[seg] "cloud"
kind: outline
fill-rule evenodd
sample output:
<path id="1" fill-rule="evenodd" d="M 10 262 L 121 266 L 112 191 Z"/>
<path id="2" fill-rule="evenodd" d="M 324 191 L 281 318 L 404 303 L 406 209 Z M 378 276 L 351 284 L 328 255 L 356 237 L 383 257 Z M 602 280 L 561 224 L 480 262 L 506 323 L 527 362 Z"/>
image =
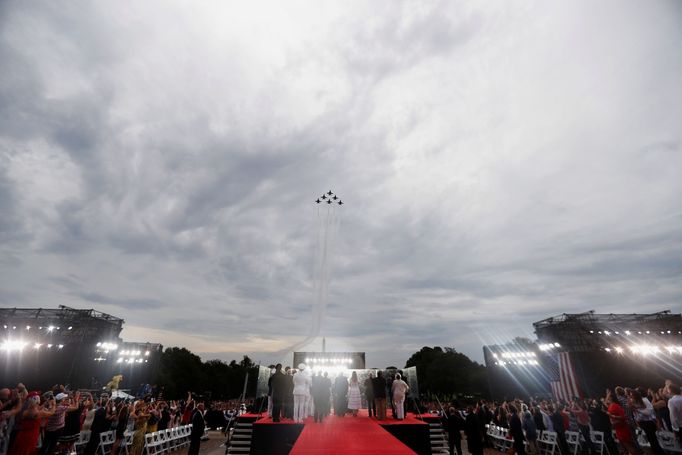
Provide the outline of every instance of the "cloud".
<path id="1" fill-rule="evenodd" d="M 5 64 L 0 84 L 0 287 L 3 306 L 94 307 L 126 319 L 124 336 L 186 347 L 211 357 L 236 358 L 243 352 L 267 364 L 275 352 L 302 339 L 312 319 L 313 268 L 320 218 L 327 214 L 312 203 L 319 193 L 332 189 L 347 203 L 338 211 L 340 225 L 332 256 L 329 305 L 322 328 L 330 349 L 366 350 L 373 365 L 400 364 L 424 345 L 452 346 L 480 361 L 482 344 L 533 334 L 531 322 L 564 312 L 652 312 L 679 306 L 682 259 L 681 153 L 680 30 L 676 6 L 660 2 L 643 9 L 635 2 L 532 4 L 511 8 L 505 2 L 386 2 L 367 3 L 257 2 L 253 4 L 150 2 L 125 5 L 110 3 L 64 5 L 6 1 L 0 8 L 0 57 Z"/>

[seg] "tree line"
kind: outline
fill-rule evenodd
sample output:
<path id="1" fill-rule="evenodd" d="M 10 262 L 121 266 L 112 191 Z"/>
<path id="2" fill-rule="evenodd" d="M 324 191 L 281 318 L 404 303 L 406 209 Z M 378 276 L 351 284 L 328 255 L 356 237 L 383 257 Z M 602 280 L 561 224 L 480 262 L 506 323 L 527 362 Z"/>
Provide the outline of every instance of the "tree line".
<path id="1" fill-rule="evenodd" d="M 172 347 L 164 350 L 161 356 L 160 367 L 155 377 L 156 384 L 164 387 L 164 396 L 171 399 L 185 397 L 188 391 L 208 399 L 216 400 L 238 398 L 242 392 L 245 378 L 248 372 L 247 397 L 254 397 L 256 393 L 258 371 L 258 367 L 246 354 L 238 363 L 235 359 L 228 363 L 220 360 L 211 360 L 205 361 L 185 348 Z M 485 367 L 452 348 L 424 347 L 409 358 L 404 368 L 416 366 L 420 393 L 426 400 L 436 396 L 442 400 L 484 397 L 488 396 L 488 388 Z"/>

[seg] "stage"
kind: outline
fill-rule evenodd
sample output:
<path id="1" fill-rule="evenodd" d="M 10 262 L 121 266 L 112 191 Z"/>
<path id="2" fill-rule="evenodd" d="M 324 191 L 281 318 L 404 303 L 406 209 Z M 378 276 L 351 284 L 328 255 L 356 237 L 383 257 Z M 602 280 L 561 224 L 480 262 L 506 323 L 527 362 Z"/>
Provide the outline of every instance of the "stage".
<path id="1" fill-rule="evenodd" d="M 267 417 L 259 417 L 253 414 L 244 415 L 239 418 L 252 422 L 251 454 L 260 455 L 278 455 L 295 454 L 299 455 L 356 454 L 370 454 L 377 453 L 401 455 L 413 454 L 426 455 L 431 454 L 429 425 L 412 414 L 408 414 L 402 422 L 389 417 L 381 422 L 368 417 L 367 410 L 363 409 L 356 418 L 349 414 L 344 417 L 327 416 L 322 423 L 314 423 L 312 417 L 307 418 L 302 424 L 286 419 L 276 423 Z"/>

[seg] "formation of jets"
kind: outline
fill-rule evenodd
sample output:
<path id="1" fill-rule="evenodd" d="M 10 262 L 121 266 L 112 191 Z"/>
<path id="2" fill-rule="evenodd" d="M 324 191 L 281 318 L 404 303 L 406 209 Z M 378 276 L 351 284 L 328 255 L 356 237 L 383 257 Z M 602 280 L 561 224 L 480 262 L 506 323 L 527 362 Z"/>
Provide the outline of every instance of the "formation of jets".
<path id="1" fill-rule="evenodd" d="M 344 204 L 341 199 L 330 190 L 326 193 L 322 194 L 315 202 L 318 204 L 326 202 L 326 203 L 330 205 L 334 203 L 339 204 L 337 205 L 342 205 Z"/>

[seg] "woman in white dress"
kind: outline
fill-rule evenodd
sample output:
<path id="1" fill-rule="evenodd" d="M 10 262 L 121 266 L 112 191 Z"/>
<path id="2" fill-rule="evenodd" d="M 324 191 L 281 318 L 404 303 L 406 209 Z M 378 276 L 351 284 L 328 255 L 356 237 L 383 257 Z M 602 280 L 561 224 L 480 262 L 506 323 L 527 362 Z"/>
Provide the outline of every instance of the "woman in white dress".
<path id="1" fill-rule="evenodd" d="M 398 373 L 396 375 L 392 385 L 392 391 L 394 404 L 396 408 L 397 420 L 404 420 L 404 404 L 406 395 L 409 390 L 409 386 L 401 379 L 401 375 Z"/>
<path id="2" fill-rule="evenodd" d="M 349 385 L 348 398 L 348 409 L 352 411 L 352 416 L 357 417 L 361 404 L 361 393 L 359 381 L 357 375 L 356 371 L 353 371 L 350 381 Z"/>

